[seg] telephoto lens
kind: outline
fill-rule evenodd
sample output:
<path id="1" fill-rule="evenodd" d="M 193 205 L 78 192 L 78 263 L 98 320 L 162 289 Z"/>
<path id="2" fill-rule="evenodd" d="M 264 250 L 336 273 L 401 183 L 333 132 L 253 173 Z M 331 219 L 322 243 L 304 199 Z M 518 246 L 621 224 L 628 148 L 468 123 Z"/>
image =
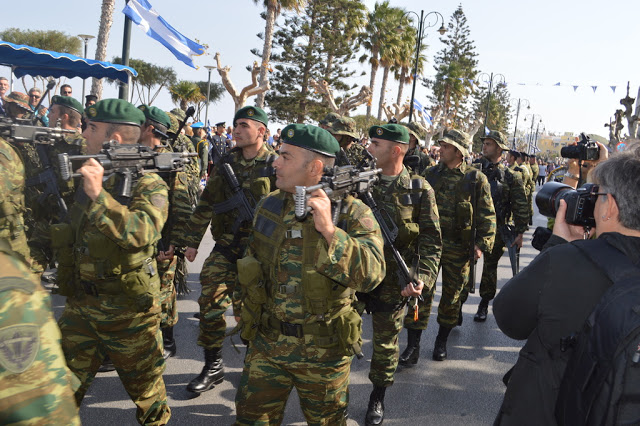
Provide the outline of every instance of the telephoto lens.
<path id="1" fill-rule="evenodd" d="M 541 188 L 536 197 L 536 203 L 540 213 L 548 217 L 555 217 L 560 204 L 560 200 L 564 199 L 567 205 L 567 209 L 565 217 L 566 222 L 570 224 L 591 227 L 595 227 L 594 210 L 595 203 L 597 196 L 598 186 L 590 183 L 584 185 L 576 190 L 569 186 L 558 182 L 548 182 Z"/>

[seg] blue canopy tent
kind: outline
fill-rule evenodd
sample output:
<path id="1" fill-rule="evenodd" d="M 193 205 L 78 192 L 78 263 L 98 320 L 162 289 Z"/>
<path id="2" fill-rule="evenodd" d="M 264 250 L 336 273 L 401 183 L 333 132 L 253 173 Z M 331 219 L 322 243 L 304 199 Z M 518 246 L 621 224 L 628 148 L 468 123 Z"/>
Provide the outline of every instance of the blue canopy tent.
<path id="1" fill-rule="evenodd" d="M 89 77 L 117 79 L 129 85 L 129 78 L 139 75 L 134 69 L 129 67 L 96 60 L 82 58 L 74 55 L 44 50 L 25 45 L 20 45 L 0 40 L 0 65 L 10 66 L 14 75 L 19 79 L 25 75 L 58 78 L 63 76 L 68 78 L 79 77 L 84 79 Z"/>

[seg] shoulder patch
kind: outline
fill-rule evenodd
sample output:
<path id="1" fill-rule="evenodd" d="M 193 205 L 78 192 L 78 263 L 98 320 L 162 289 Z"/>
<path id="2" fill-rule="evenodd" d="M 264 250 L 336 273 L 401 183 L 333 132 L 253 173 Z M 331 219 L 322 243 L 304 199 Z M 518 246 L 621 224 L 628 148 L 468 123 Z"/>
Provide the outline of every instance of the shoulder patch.
<path id="1" fill-rule="evenodd" d="M 375 229 L 375 222 L 373 218 L 371 217 L 365 216 L 360 218 L 359 217 L 359 222 L 363 227 L 365 229 L 368 231 L 371 231 Z"/>
<path id="2" fill-rule="evenodd" d="M 17 374 L 26 371 L 33 363 L 38 352 L 40 343 L 39 338 L 39 327 L 34 324 L 21 324 L 7 327 L 0 329 L 0 365 L 12 373 Z"/>
<path id="3" fill-rule="evenodd" d="M 167 198 L 161 194 L 152 194 L 150 198 L 151 203 L 156 207 L 160 209 L 164 208 L 167 202 Z"/>

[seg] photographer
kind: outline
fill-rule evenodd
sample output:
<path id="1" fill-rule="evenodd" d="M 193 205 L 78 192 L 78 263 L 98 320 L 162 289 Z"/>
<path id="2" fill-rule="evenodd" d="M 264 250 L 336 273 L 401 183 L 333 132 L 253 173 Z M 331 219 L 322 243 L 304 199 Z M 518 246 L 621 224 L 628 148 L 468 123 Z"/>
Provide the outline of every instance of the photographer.
<path id="1" fill-rule="evenodd" d="M 597 165 L 590 176 L 598 187 L 592 188 L 588 202 L 594 204 L 593 216 L 596 226 L 589 231 L 599 239 L 575 243 L 589 235 L 584 228 L 566 222 L 567 204 L 563 198 L 558 204 L 553 234 L 538 257 L 525 269 L 504 286 L 494 301 L 494 313 L 500 329 L 509 337 L 520 340 L 527 340 L 514 367 L 505 376 L 506 394 L 495 424 L 555 425 L 554 409 L 564 371 L 573 351 L 570 347 L 561 349 L 561 340 L 578 331 L 612 282 L 600 267 L 591 261 L 583 250 L 590 251 L 601 245 L 603 240 L 618 250 L 637 266 L 640 262 L 640 199 L 637 194 L 640 183 L 640 147 L 636 147 Z"/>

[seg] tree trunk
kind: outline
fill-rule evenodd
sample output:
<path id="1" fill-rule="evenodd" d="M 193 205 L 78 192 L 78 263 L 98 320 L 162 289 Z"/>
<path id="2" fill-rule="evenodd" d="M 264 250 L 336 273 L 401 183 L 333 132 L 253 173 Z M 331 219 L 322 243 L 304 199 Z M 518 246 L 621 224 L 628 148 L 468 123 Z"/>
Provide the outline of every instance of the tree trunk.
<path id="1" fill-rule="evenodd" d="M 259 81 L 261 86 L 268 78 L 267 74 L 268 70 L 271 53 L 274 28 L 276 19 L 277 0 L 268 0 L 267 5 L 266 22 L 265 29 L 264 42 L 262 54 L 261 71 L 260 70 Z M 263 108 L 264 105 L 265 93 L 260 93 L 257 97 L 256 102 L 256 106 Z"/>
<path id="2" fill-rule="evenodd" d="M 317 4 L 314 4 L 311 11 L 309 30 L 309 38 L 306 55 L 305 56 L 305 64 L 303 70 L 303 77 L 301 85 L 301 92 L 300 107 L 297 119 L 296 120 L 297 123 L 304 123 L 306 116 L 307 97 L 309 93 L 309 81 L 311 77 L 311 63 L 313 60 L 313 51 L 316 35 L 316 10 Z"/>
<path id="3" fill-rule="evenodd" d="M 398 90 L 397 101 L 396 102 L 398 106 L 402 106 L 402 99 L 403 89 L 407 79 L 406 80 L 407 73 L 408 71 L 406 67 L 401 68 L 401 72 L 399 80 L 399 86 Z"/>
<path id="4" fill-rule="evenodd" d="M 113 13 L 115 4 L 115 0 L 103 0 L 102 5 L 101 16 L 96 49 L 95 60 L 104 61 L 106 60 L 106 55 L 109 35 L 113 20 Z M 102 99 L 102 80 L 100 79 L 93 78 L 92 85 L 90 93 L 98 97 L 98 100 Z"/>
<path id="5" fill-rule="evenodd" d="M 385 100 L 385 94 L 388 77 L 390 69 L 390 66 L 385 66 L 384 68 L 383 77 L 380 94 L 379 105 L 377 116 L 377 120 L 381 120 L 382 114 L 382 107 Z"/>
<path id="6" fill-rule="evenodd" d="M 371 65 L 371 74 L 369 87 L 372 93 L 373 93 L 374 89 L 376 77 L 378 66 L 373 63 Z M 371 117 L 372 105 L 372 99 L 368 102 L 367 109 L 367 117 Z M 378 51 L 372 52 L 372 60 L 374 60 L 376 64 L 377 63 L 378 57 L 378 52 L 376 52 Z"/>

